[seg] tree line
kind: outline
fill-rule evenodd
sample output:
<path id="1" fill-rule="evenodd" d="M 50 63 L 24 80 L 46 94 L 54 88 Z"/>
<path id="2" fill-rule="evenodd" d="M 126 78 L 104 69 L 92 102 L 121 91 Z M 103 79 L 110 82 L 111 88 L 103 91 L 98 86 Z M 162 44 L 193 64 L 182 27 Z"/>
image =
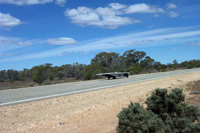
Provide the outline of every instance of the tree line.
<path id="1" fill-rule="evenodd" d="M 39 84 L 41 84 L 47 80 L 52 81 L 56 78 L 60 79 L 61 80 L 65 78 L 73 78 L 77 80 L 87 80 L 101 78 L 96 75 L 97 73 L 116 72 L 114 71 L 123 72 L 129 72 L 132 74 L 146 73 L 157 72 L 161 72 L 179 69 L 188 69 L 200 67 L 200 60 L 195 60 L 185 61 L 181 63 L 178 63 L 176 59 L 172 63 L 164 64 L 158 61 L 156 61 L 149 56 L 146 55 L 146 52 L 142 51 L 136 51 L 135 49 L 131 49 L 133 50 L 125 51 L 122 56 L 118 53 L 114 52 L 103 52 L 99 53 L 92 59 L 90 64 L 88 65 L 76 63 L 71 64 L 67 64 L 60 66 L 55 66 L 53 67 L 51 63 L 46 63 L 42 65 L 35 66 L 30 69 L 25 68 L 21 71 L 13 70 L 14 69 L 5 70 L 1 70 L 0 73 L 0 82 L 9 81 L 24 81 L 28 79 L 30 79 L 35 82 Z"/>

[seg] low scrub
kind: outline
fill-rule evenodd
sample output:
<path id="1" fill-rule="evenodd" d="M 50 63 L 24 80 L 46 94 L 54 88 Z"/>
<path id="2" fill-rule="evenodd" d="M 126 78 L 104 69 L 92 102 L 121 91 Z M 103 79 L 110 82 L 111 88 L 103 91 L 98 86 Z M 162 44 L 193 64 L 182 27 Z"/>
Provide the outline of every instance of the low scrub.
<path id="1" fill-rule="evenodd" d="M 200 80 L 195 80 L 197 81 L 189 82 L 186 86 L 186 90 L 191 91 L 199 91 L 200 93 Z"/>
<path id="2" fill-rule="evenodd" d="M 146 105 L 147 103 L 147 108 L 142 107 L 139 103 L 134 103 L 136 104 L 131 103 L 127 108 L 123 108 L 121 112 L 118 115 L 119 120 L 117 128 L 118 133 L 169 133 L 167 132 L 176 133 L 199 133 L 200 131 L 200 112 L 198 108 L 194 106 L 190 106 L 186 103 L 184 101 L 186 96 L 182 93 L 182 89 L 176 88 L 177 89 L 172 89 L 172 90 L 169 94 L 167 89 L 157 89 L 153 92 L 152 92 L 151 96 L 147 98 Z"/>
<path id="3" fill-rule="evenodd" d="M 46 79 L 48 80 L 43 81 L 42 85 L 50 85 L 51 84 L 51 80 L 50 79 Z"/>

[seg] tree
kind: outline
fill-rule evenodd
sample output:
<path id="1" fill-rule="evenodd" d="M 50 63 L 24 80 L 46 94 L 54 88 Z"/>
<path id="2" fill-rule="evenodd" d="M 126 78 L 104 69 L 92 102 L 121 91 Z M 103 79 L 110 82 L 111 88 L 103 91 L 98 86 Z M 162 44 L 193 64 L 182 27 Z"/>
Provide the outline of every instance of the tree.
<path id="1" fill-rule="evenodd" d="M 162 68 L 162 64 L 160 62 L 156 61 L 153 63 L 153 66 L 156 70 L 160 72 Z"/>
<path id="2" fill-rule="evenodd" d="M 194 67 L 194 65 L 192 61 L 189 61 L 187 67 L 187 69 L 190 69 Z"/>
<path id="3" fill-rule="evenodd" d="M 59 71 L 57 75 L 61 81 L 64 77 L 64 73 L 61 71 Z"/>
<path id="4" fill-rule="evenodd" d="M 102 52 L 98 54 L 91 60 L 91 65 L 97 65 L 105 67 L 110 68 L 110 67 L 114 60 L 118 58 L 119 56 L 119 54 L 114 52 L 110 53 L 106 52 Z"/>
<path id="5" fill-rule="evenodd" d="M 130 65 L 131 66 L 124 71 L 129 72 L 130 72 L 131 76 L 133 74 L 137 74 L 141 73 L 143 69 L 140 65 L 139 63 L 134 63 Z"/>
<path id="6" fill-rule="evenodd" d="M 84 76 L 84 79 L 86 80 L 95 79 L 99 77 L 95 74 L 108 72 L 106 68 L 105 70 L 105 67 L 100 66 L 96 65 L 89 65 L 87 66 L 86 66 L 82 72 Z"/>
<path id="7" fill-rule="evenodd" d="M 113 72 L 116 71 L 123 72 L 125 69 L 125 63 L 122 56 L 119 57 L 114 59 L 111 64 L 110 66 L 110 70 L 108 70 L 112 72 L 113 70 Z"/>
<path id="8" fill-rule="evenodd" d="M 78 64 L 78 62 L 77 62 L 73 64 L 74 70 L 74 76 L 78 81 L 78 79 L 82 79 L 83 77 L 83 73 L 82 72 L 84 69 L 85 65 L 83 64 Z"/>
<path id="9" fill-rule="evenodd" d="M 173 63 L 174 70 L 175 69 L 177 69 L 178 65 L 178 61 L 176 59 L 175 60 L 174 59 L 172 63 Z"/>
<path id="10" fill-rule="evenodd" d="M 62 65 L 61 67 L 64 73 L 64 76 L 67 77 L 74 77 L 74 67 L 70 64 L 65 64 L 67 65 Z"/>
<path id="11" fill-rule="evenodd" d="M 25 68 L 23 70 L 23 76 L 26 77 L 31 77 L 31 71 L 29 69 Z"/>
<path id="12" fill-rule="evenodd" d="M 172 90 L 169 94 L 167 89 L 157 89 L 152 93 L 150 97 L 148 97 L 146 102 L 147 106 L 146 110 L 141 106 L 137 103 L 133 104 L 132 102 L 128 107 L 129 108 L 123 108 L 121 112 L 118 115 L 119 120 L 117 128 L 117 131 L 121 133 L 121 132 L 142 133 L 152 133 L 150 132 L 159 133 L 166 133 L 170 132 L 177 133 L 195 133 L 200 132 L 200 111 L 197 107 L 188 105 L 188 104 L 184 102 L 185 97 L 183 93 L 182 94 L 182 89 L 176 88 Z"/>
<path id="13" fill-rule="evenodd" d="M 0 73 L 0 80 L 2 80 L 2 81 L 6 80 L 7 76 L 6 78 L 6 70 L 1 70 Z"/>
<path id="14" fill-rule="evenodd" d="M 7 71 L 7 76 L 9 80 L 14 80 L 14 70 L 10 69 L 8 70 Z"/>
<path id="15" fill-rule="evenodd" d="M 46 80 L 48 77 L 47 70 L 46 72 L 46 67 L 43 65 L 39 65 L 41 66 L 36 66 L 32 68 L 33 72 L 32 73 L 32 79 L 33 81 L 38 83 L 41 84 L 42 84 L 42 82 Z"/>
<path id="16" fill-rule="evenodd" d="M 129 66 L 133 63 L 139 63 L 146 55 L 146 53 L 142 51 L 135 51 L 135 49 L 134 49 L 124 52 L 123 57 L 124 57 L 126 66 Z"/>
<path id="17" fill-rule="evenodd" d="M 140 63 L 140 64 L 143 68 L 148 69 L 152 68 L 154 62 L 154 58 L 153 60 L 150 56 L 146 56 Z"/>

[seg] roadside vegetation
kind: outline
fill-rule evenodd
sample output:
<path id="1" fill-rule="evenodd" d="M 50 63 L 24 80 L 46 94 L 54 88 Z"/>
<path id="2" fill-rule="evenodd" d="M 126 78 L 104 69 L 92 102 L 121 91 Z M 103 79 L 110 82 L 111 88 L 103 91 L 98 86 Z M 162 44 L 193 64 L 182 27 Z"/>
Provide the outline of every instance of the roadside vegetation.
<path id="1" fill-rule="evenodd" d="M 147 107 L 145 108 L 138 103 L 131 103 L 127 108 L 123 108 L 121 112 L 118 115 L 119 120 L 117 128 L 118 133 L 152 133 L 150 132 L 157 133 L 166 133 L 170 132 L 177 133 L 199 133 L 200 131 L 200 111 L 197 106 L 189 105 L 189 104 L 185 102 L 185 96 L 182 92 L 182 89 L 176 88 L 177 89 L 172 89 L 170 93 L 169 94 L 167 89 L 157 89 L 153 92 L 152 93 L 150 97 L 148 97 L 146 103 Z"/>
<path id="2" fill-rule="evenodd" d="M 144 73 L 159 72 L 170 71 L 178 69 L 188 69 L 200 67 L 200 60 L 185 61 L 181 63 L 178 63 L 177 60 L 172 61 L 172 63 L 164 64 L 158 61 L 156 61 L 149 56 L 143 51 L 137 51 L 133 48 L 132 50 L 126 51 L 121 55 L 117 53 L 113 52 L 102 52 L 98 54 L 92 59 L 90 64 L 88 65 L 76 63 L 72 64 L 67 64 L 60 66 L 54 66 L 50 63 L 46 63 L 42 65 L 32 67 L 31 69 L 24 68 L 23 70 L 19 71 L 10 69 L 8 70 L 0 70 L 0 90 L 24 87 L 28 87 L 40 85 L 44 85 L 60 83 L 76 81 L 81 80 L 87 80 L 101 78 L 95 75 L 98 73 L 115 72 L 115 71 L 122 72 L 130 72 L 130 74 L 137 74 Z"/>
<path id="3" fill-rule="evenodd" d="M 200 94 L 200 80 L 195 80 L 197 81 L 190 82 L 187 84 L 186 85 L 186 90 L 191 92 L 189 93 L 192 94 Z"/>

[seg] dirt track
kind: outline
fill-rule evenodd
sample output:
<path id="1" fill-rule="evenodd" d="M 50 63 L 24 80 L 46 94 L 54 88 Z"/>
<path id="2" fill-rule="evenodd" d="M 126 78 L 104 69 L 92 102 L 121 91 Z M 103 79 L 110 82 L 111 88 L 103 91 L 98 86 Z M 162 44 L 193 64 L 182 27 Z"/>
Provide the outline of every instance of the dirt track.
<path id="1" fill-rule="evenodd" d="M 127 107 L 130 101 L 135 102 L 140 102 L 142 105 L 146 99 L 147 95 L 156 88 L 171 88 L 180 87 L 184 88 L 186 83 L 195 80 L 200 80 L 200 72 L 196 72 L 191 74 L 186 74 L 172 77 L 149 81 L 127 85 L 116 87 L 109 88 L 101 90 L 61 97 L 55 98 L 39 101 L 21 104 L 2 107 L 0 107 L 0 132 L 3 133 L 14 132 L 12 133 L 20 132 L 24 132 L 51 133 L 60 132 L 64 133 L 77 132 L 83 133 L 90 132 L 92 133 L 97 132 L 101 133 L 106 132 L 114 132 L 117 125 L 118 120 L 116 116 L 123 107 Z"/>

